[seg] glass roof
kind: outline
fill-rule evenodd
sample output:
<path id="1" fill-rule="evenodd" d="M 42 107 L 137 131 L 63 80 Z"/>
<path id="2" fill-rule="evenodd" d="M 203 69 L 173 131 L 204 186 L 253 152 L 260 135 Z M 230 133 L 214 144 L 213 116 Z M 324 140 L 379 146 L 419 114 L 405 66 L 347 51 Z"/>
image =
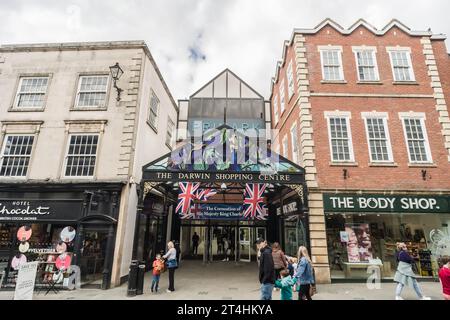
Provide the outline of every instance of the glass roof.
<path id="1" fill-rule="evenodd" d="M 224 125 L 219 128 L 205 132 L 202 139 L 192 139 L 164 156 L 143 167 L 144 171 L 208 171 L 241 172 L 284 173 L 304 173 L 304 169 L 296 164 L 288 160 L 271 150 L 270 144 L 264 137 L 260 137 L 248 135 Z"/>

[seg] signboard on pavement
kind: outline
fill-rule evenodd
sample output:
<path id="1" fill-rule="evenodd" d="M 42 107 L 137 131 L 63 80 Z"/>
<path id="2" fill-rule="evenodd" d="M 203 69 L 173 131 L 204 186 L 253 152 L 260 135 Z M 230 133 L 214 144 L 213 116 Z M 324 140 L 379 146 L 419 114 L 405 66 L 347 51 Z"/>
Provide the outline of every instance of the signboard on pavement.
<path id="1" fill-rule="evenodd" d="M 14 296 L 14 300 L 32 300 L 38 264 L 39 263 L 35 261 L 27 263 L 21 265 L 18 272 L 18 276 Z"/>

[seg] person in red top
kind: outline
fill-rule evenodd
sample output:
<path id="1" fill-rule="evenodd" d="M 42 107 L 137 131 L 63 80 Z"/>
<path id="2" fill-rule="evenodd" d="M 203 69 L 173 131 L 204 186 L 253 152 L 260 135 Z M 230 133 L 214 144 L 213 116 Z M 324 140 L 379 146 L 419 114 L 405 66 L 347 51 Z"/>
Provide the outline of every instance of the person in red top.
<path id="1" fill-rule="evenodd" d="M 440 270 L 439 273 L 439 277 L 442 285 L 443 291 L 443 296 L 445 300 L 450 300 L 450 257 L 447 257 L 442 259 L 443 266 Z"/>
<path id="2" fill-rule="evenodd" d="M 160 275 L 164 267 L 164 262 L 161 258 L 161 254 L 157 254 L 155 260 L 154 260 L 152 265 L 153 269 L 152 273 L 153 277 L 152 276 L 151 292 L 158 292 L 158 287 L 159 283 Z"/>

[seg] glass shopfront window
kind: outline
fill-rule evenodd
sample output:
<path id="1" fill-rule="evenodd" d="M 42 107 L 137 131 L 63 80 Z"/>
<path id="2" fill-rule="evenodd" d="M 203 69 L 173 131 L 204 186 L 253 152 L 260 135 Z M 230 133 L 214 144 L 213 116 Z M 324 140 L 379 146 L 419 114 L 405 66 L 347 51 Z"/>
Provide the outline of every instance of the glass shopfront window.
<path id="1" fill-rule="evenodd" d="M 43 223 L 35 223 L 33 224 L 0 224 L 0 274 L 3 280 L 3 285 L 8 286 L 14 286 L 16 281 L 19 267 L 25 262 L 38 261 L 39 265 L 37 273 L 37 284 L 52 278 L 54 274 L 57 270 L 68 270 L 73 256 L 74 248 L 74 241 L 76 233 L 75 225 L 67 225 Z"/>
<path id="2" fill-rule="evenodd" d="M 307 246 L 306 231 L 306 226 L 303 219 L 299 216 L 292 216 L 288 217 L 284 220 L 284 241 L 285 247 L 284 245 L 285 255 L 292 256 L 296 257 L 299 246 Z"/>
<path id="3" fill-rule="evenodd" d="M 450 255 L 450 214 L 444 213 L 380 213 L 376 214 L 370 213 L 326 213 L 326 224 L 327 242 L 331 273 L 331 278 L 365 278 L 369 276 L 367 269 L 370 265 L 379 265 L 382 278 L 393 278 L 397 267 L 396 254 L 396 242 L 405 242 L 411 256 L 416 260 L 413 269 L 418 276 L 427 277 L 437 277 L 439 257 Z"/>

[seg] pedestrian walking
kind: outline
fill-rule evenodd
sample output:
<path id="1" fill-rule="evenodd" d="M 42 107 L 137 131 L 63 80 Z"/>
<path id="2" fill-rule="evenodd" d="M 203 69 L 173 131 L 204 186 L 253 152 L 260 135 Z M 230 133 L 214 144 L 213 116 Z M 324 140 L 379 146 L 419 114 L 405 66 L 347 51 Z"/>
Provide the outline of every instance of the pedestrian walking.
<path id="1" fill-rule="evenodd" d="M 441 260 L 443 264 L 442 268 L 439 271 L 439 277 L 442 287 L 443 292 L 443 296 L 445 300 L 450 300 L 450 257 L 446 257 Z"/>
<path id="2" fill-rule="evenodd" d="M 415 263 L 414 259 L 409 255 L 408 250 L 406 244 L 401 242 L 402 243 L 397 243 L 397 261 L 398 263 L 397 270 L 394 277 L 394 281 L 398 283 L 396 289 L 396 300 L 404 300 L 401 296 L 402 291 L 405 285 L 413 288 L 418 296 L 422 300 L 430 300 L 430 298 L 423 295 L 412 268 L 412 264 Z"/>
<path id="3" fill-rule="evenodd" d="M 297 282 L 298 300 L 302 301 L 305 297 L 306 300 L 312 300 L 311 295 L 311 288 L 315 281 L 314 280 L 312 266 L 312 262 L 309 255 L 306 247 L 300 246 L 298 250 L 298 264 L 297 269 L 294 276 L 296 278 Z"/>
<path id="4" fill-rule="evenodd" d="M 151 292 L 158 292 L 159 283 L 161 271 L 162 273 L 164 268 L 164 263 L 162 259 L 160 254 L 157 254 L 155 259 L 152 264 L 152 269 L 153 267 L 152 273 L 152 277 Z"/>
<path id="5" fill-rule="evenodd" d="M 169 241 L 167 245 L 168 250 L 164 256 L 163 257 L 167 262 L 167 268 L 169 272 L 169 286 L 167 290 L 168 293 L 175 291 L 174 284 L 174 276 L 175 270 L 178 266 L 177 255 L 177 250 L 176 250 L 173 242 Z"/>
<path id="6" fill-rule="evenodd" d="M 224 259 L 221 261 L 229 261 L 229 255 L 230 251 L 229 244 L 229 240 L 225 237 L 224 236 L 222 244 L 223 242 Z"/>
<path id="7" fill-rule="evenodd" d="M 291 277 L 293 277 L 297 268 L 297 258 L 293 257 L 288 257 L 288 266 L 287 268 Z"/>
<path id="8" fill-rule="evenodd" d="M 266 241 L 262 238 L 258 238 L 256 241 L 257 249 L 260 253 L 259 264 L 259 280 L 261 284 L 260 291 L 261 295 L 260 300 L 272 300 L 272 291 L 274 286 L 275 280 L 275 272 L 274 265 L 271 248 L 268 246 Z"/>
<path id="9" fill-rule="evenodd" d="M 198 253 L 198 249 L 200 238 L 199 236 L 195 231 L 194 234 L 192 237 L 192 243 L 193 251 L 193 255 L 197 255 Z"/>
<path id="10" fill-rule="evenodd" d="M 274 242 L 272 245 L 272 254 L 273 258 L 276 277 L 276 279 L 280 279 L 280 272 L 288 267 L 288 264 L 287 259 L 284 253 L 281 248 L 280 244 L 278 242 Z"/>
<path id="11" fill-rule="evenodd" d="M 289 274 L 289 270 L 285 269 L 280 272 L 281 279 L 277 279 L 275 282 L 275 287 L 280 288 L 281 290 L 281 300 L 293 300 L 293 297 L 292 288 L 295 284 L 295 279 Z"/>

